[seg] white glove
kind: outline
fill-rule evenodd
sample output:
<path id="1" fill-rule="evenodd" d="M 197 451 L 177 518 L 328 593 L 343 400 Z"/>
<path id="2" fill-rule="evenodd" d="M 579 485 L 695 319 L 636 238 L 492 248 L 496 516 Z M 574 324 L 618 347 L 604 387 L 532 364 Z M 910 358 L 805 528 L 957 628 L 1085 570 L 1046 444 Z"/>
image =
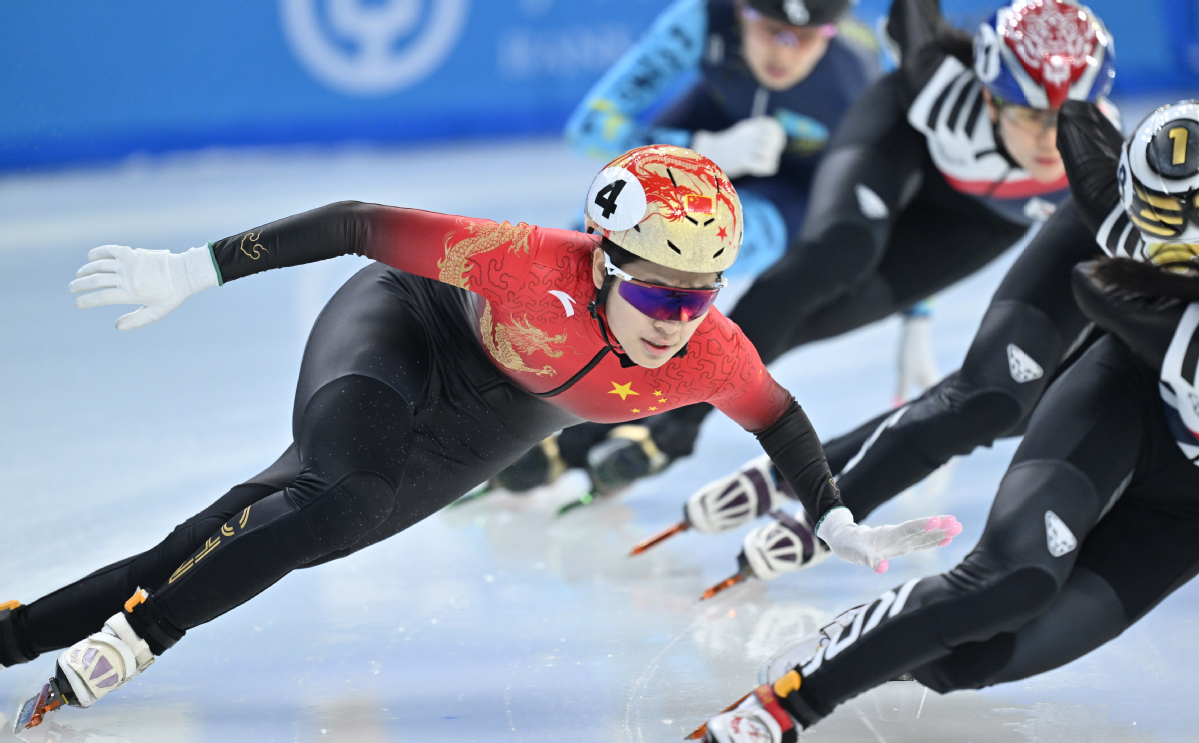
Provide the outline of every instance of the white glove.
<path id="1" fill-rule="evenodd" d="M 953 516 L 936 517 L 916 519 L 897 525 L 869 527 L 856 524 L 848 508 L 838 507 L 827 512 L 817 525 L 816 533 L 838 557 L 845 561 L 870 567 L 877 573 L 882 574 L 889 568 L 888 559 L 912 552 L 947 545 L 963 528 Z"/>
<path id="2" fill-rule="evenodd" d="M 698 531 L 708 534 L 715 534 L 737 528 L 780 506 L 787 500 L 796 500 L 794 495 L 784 479 L 776 483 L 769 455 L 762 455 L 747 463 L 733 474 L 707 484 L 690 497 L 685 506 L 685 515 L 689 524 Z"/>
<path id="3" fill-rule="evenodd" d="M 139 309 L 118 318 L 115 325 L 118 330 L 133 329 L 160 319 L 179 305 L 189 296 L 221 283 L 209 247 L 194 248 L 178 255 L 165 250 L 155 251 L 112 245 L 93 248 L 88 255 L 89 262 L 77 271 L 77 278 L 68 285 L 72 293 L 83 294 L 76 299 L 76 306 L 82 309 L 115 304 L 129 304 L 142 305 Z"/>
<path id="4" fill-rule="evenodd" d="M 743 120 L 725 130 L 718 132 L 697 131 L 692 138 L 691 149 L 707 157 L 716 163 L 731 180 L 743 175 L 770 176 L 777 173 L 781 154 L 787 144 L 787 135 L 781 124 L 772 116 L 758 116 Z"/>

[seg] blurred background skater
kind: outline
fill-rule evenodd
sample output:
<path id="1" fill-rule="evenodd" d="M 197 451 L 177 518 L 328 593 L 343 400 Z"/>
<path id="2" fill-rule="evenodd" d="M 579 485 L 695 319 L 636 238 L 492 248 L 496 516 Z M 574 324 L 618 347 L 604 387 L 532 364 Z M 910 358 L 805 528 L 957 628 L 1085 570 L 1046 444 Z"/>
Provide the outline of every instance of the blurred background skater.
<path id="1" fill-rule="evenodd" d="M 1111 36 L 1090 10 L 1069 0 L 1001 7 L 972 37 L 946 23 L 935 0 L 899 0 L 893 5 L 886 30 L 897 46 L 901 67 L 872 84 L 845 116 L 813 180 L 813 199 L 798 241 L 741 296 L 729 316 L 747 333 L 767 363 L 802 344 L 842 334 L 900 311 L 977 271 L 1018 241 L 1030 227 L 1044 221 L 1068 194 L 1067 178 L 1056 144 L 1056 111 L 1066 99 L 1103 101 L 1114 77 Z M 611 435 L 591 427 L 559 437 L 558 450 L 564 461 L 581 461 L 582 455 L 561 455 L 579 444 L 588 449 L 586 464 L 599 491 L 614 491 L 691 453 L 708 406 L 698 406 L 659 417 L 639 431 Z"/>
<path id="2" fill-rule="evenodd" d="M 1199 353 L 1199 145 L 1199 102 L 1186 101 L 1162 107 L 1140 124 L 1124 147 L 1110 147 L 1102 116 L 1087 104 L 1066 104 L 1096 138 L 1077 142 L 1084 166 L 1071 183 L 1081 217 L 1110 256 L 1073 268 L 1073 293 L 1086 314 L 1104 334 L 1052 384 L 1032 416 L 1027 433 L 1001 483 L 981 541 L 959 566 L 941 575 L 913 579 L 841 615 L 823 629 L 782 649 L 760 670 L 758 687 L 740 706 L 711 720 L 706 738 L 717 743 L 785 743 L 830 714 L 842 702 L 890 679 L 911 678 L 940 693 L 1023 679 L 1063 666 L 1116 638 L 1199 572 L 1199 409 L 1194 405 Z"/>

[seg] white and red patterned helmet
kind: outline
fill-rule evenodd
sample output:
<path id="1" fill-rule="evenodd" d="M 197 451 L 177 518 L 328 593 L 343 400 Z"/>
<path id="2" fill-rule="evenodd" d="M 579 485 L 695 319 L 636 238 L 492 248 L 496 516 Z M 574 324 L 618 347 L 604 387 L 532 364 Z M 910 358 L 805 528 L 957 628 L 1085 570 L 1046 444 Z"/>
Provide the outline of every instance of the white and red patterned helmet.
<path id="1" fill-rule="evenodd" d="M 589 189 L 585 206 L 585 224 L 589 231 L 600 234 L 625 250 L 649 262 L 688 272 L 722 272 L 732 265 L 739 252 L 743 232 L 741 204 L 735 190 L 724 172 L 709 159 L 691 150 L 677 146 L 656 144 L 630 150 L 609 163 L 594 179 Z"/>
<path id="2" fill-rule="evenodd" d="M 1095 101 L 1110 90 L 1115 73 L 1112 38 L 1102 22 L 1088 7 L 1069 0 L 1018 0 L 1000 9 L 988 22 L 981 25 L 974 38 L 974 70 L 991 94 L 1002 102 L 1040 109 L 1058 109 L 1065 100 Z"/>

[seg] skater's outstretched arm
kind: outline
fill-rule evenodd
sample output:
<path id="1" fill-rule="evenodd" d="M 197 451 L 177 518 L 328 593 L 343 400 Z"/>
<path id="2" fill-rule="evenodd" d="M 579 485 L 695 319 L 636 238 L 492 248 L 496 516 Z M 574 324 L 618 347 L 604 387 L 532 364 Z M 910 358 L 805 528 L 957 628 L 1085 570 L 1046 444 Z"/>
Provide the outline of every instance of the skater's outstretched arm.
<path id="1" fill-rule="evenodd" d="M 304 264 L 350 254 L 362 255 L 405 271 L 469 289 L 492 299 L 502 300 L 521 283 L 531 267 L 537 235 L 553 232 L 523 224 L 518 225 L 345 200 L 289 217 L 177 254 L 109 245 L 93 249 L 69 288 L 75 293 L 85 293 L 75 301 L 81 309 L 113 304 L 139 304 L 143 307 L 118 319 L 117 329 L 126 330 L 160 319 L 196 292 L 266 270 Z M 563 243 L 584 241 L 589 248 L 597 239 L 568 231 L 550 238 Z"/>
<path id="2" fill-rule="evenodd" d="M 571 116 L 565 131 L 567 141 L 578 150 L 605 159 L 615 157 L 626 150 L 652 143 L 663 143 L 690 146 L 693 133 L 684 129 L 642 125 L 637 118 L 656 103 L 661 96 L 684 75 L 699 68 L 708 28 L 706 0 L 679 0 L 664 11 L 636 45 L 627 51 L 593 87 Z"/>

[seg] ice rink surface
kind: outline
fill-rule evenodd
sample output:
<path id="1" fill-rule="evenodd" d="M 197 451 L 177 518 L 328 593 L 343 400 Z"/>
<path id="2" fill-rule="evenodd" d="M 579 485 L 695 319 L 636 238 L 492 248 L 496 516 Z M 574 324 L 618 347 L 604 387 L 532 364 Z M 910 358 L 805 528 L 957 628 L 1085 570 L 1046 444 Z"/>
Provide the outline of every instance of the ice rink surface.
<path id="1" fill-rule="evenodd" d="M 873 515 L 873 524 L 953 512 L 966 528 L 948 549 L 895 560 L 885 577 L 831 559 L 812 571 L 735 588 L 709 602 L 696 601 L 703 589 L 732 573 L 744 530 L 714 538 L 687 533 L 638 559 L 625 556 L 634 542 L 679 518 L 686 495 L 758 453 L 753 437 L 715 415 L 705 425 L 696 456 L 614 499 L 555 519 L 555 505 L 582 492 L 579 478 L 526 498 L 499 495 L 433 516 L 407 532 L 343 560 L 292 574 L 248 604 L 198 628 L 139 679 L 90 710 L 61 712 L 54 740 L 106 742 L 265 741 L 675 741 L 754 686 L 758 665 L 784 642 L 912 577 L 948 569 L 974 544 L 1015 442 L 1005 441 L 954 463 Z M 169 529 L 275 459 L 290 441 L 291 397 L 306 333 L 324 301 L 363 261 L 353 257 L 252 277 L 194 297 L 161 322 L 124 334 L 112 329 L 119 309 L 76 310 L 66 286 L 92 246 L 110 243 L 179 251 L 333 200 L 356 199 L 551 226 L 570 226 L 596 164 L 568 154 L 557 141 L 520 141 L 421 148 L 210 152 L 85 169 L 0 178 L 0 498 L 6 537 L 0 545 L 0 599 L 32 600 L 78 577 L 155 544 Z M 1070 666 L 1026 681 L 939 697 L 913 682 L 889 684 L 848 703 L 802 739 L 823 742 L 1190 741 L 1199 736 L 1199 586 L 1185 586 L 1122 637 Z M 893 320 L 787 355 L 774 369 L 826 437 L 846 430 L 890 406 L 899 323 Z M 1015 255 L 1011 254 L 936 300 L 932 341 L 942 373 L 957 367 L 993 289 Z M 0 673 L 0 697 L 6 715 L 52 671 L 50 656 Z"/>

